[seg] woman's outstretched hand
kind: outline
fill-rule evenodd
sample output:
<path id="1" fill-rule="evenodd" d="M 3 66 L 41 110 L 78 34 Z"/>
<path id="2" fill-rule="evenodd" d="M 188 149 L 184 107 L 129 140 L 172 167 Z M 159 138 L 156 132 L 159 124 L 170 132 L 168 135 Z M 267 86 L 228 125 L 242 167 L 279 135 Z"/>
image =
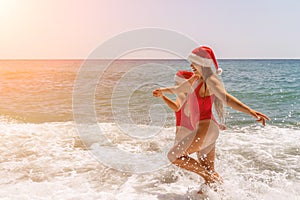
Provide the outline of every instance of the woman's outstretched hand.
<path id="1" fill-rule="evenodd" d="M 157 90 L 153 90 L 153 92 L 152 92 L 154 97 L 161 97 L 163 95 L 161 89 L 155 89 Z"/>
<path id="2" fill-rule="evenodd" d="M 250 114 L 258 120 L 256 121 L 262 123 L 262 125 L 266 126 L 264 125 L 266 125 L 265 121 L 268 120 L 269 120 L 271 119 L 267 116 L 261 113 L 254 110 L 252 110 L 251 109 Z"/>

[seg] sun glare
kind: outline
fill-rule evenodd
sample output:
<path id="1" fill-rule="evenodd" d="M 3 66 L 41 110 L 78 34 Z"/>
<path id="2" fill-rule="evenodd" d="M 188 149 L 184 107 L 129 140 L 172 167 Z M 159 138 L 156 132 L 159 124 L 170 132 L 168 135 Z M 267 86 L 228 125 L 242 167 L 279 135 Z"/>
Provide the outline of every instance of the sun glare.
<path id="1" fill-rule="evenodd" d="M 9 15 L 13 13 L 14 13 L 18 3 L 14 0 L 0 0 L 0 17 L 3 18 L 11 16 Z"/>

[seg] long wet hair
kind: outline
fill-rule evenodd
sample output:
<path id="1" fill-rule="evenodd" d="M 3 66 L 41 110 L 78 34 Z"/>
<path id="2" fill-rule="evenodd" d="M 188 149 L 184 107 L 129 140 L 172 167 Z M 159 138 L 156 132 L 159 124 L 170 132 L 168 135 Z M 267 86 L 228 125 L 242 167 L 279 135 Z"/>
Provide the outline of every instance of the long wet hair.
<path id="1" fill-rule="evenodd" d="M 220 124 L 225 126 L 225 112 L 224 105 L 222 101 L 222 100 L 215 96 L 214 101 L 214 107 L 220 121 Z M 211 76 L 215 76 L 220 82 L 220 80 L 216 74 L 213 71 L 211 67 L 201 67 L 203 75 L 203 78 L 202 76 L 205 86 L 205 88 L 207 88 L 206 83 L 206 79 L 210 77 Z"/>

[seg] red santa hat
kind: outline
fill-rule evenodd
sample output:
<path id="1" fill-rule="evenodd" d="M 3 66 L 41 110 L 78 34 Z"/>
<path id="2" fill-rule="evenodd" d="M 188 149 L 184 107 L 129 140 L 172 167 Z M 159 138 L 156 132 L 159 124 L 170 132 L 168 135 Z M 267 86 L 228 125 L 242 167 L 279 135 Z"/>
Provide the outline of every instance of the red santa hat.
<path id="1" fill-rule="evenodd" d="M 193 63 L 197 64 L 204 67 L 211 67 L 213 63 L 217 71 L 215 72 L 219 75 L 223 74 L 222 73 L 222 69 L 218 67 L 218 63 L 216 59 L 213 51 L 210 47 L 204 46 L 200 46 L 192 51 L 192 53 L 188 56 L 188 60 Z"/>
<path id="2" fill-rule="evenodd" d="M 194 75 L 194 73 L 190 71 L 185 71 L 181 70 L 183 71 L 178 71 L 175 76 L 175 82 L 181 83 L 182 82 L 190 78 Z"/>

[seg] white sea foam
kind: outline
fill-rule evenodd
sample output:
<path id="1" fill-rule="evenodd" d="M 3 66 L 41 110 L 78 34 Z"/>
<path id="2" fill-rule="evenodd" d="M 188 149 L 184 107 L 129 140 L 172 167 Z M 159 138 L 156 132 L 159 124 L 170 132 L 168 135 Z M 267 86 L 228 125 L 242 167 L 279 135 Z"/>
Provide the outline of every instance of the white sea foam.
<path id="1" fill-rule="evenodd" d="M 276 200 L 287 199 L 295 200 L 300 198 L 300 179 L 299 160 L 300 154 L 299 149 L 300 131 L 292 128 L 281 128 L 273 126 L 262 127 L 246 127 L 242 128 L 234 127 L 221 133 L 217 143 L 216 169 L 222 176 L 224 180 L 223 191 L 216 192 L 209 190 L 206 195 L 201 197 L 196 193 L 203 180 L 196 175 L 185 171 L 168 164 L 154 171 L 143 173 L 136 173 L 121 171 L 108 167 L 100 161 L 86 148 L 105 146 L 94 137 L 88 147 L 83 146 L 78 139 L 77 131 L 73 122 L 62 122 L 35 124 L 2 121 L 0 125 L 0 133 L 1 141 L 0 148 L 1 154 L 0 161 L 0 199 L 7 199 L 123 199 L 144 199 L 148 200 L 175 199 L 219 199 L 238 200 L 243 199 L 247 200 L 254 199 Z M 109 142 L 106 147 L 111 143 L 124 150 L 133 153 L 140 154 L 152 152 L 165 152 L 165 147 L 173 143 L 174 128 L 165 128 L 161 134 L 157 135 L 153 139 L 139 141 L 121 133 L 115 124 L 109 123 L 99 124 L 101 130 L 105 130 L 105 136 Z"/>

